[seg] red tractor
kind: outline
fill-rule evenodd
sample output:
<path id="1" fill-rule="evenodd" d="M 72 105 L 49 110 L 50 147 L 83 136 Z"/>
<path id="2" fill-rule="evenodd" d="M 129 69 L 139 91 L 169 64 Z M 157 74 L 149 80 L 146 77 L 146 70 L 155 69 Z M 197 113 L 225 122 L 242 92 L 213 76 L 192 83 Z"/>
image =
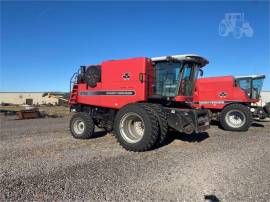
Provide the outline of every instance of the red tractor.
<path id="1" fill-rule="evenodd" d="M 185 133 L 190 134 L 194 132 L 201 132 L 207 130 L 210 126 L 209 111 L 204 109 L 192 109 L 188 103 L 192 101 L 193 91 L 198 74 L 208 61 L 202 57 L 195 55 L 176 55 L 153 58 L 148 58 L 144 57 L 119 60 L 115 60 L 105 61 L 98 65 L 82 66 L 78 72 L 74 74 L 71 80 L 72 90 L 70 96 L 69 103 L 71 110 L 76 112 L 71 119 L 70 124 L 70 128 L 72 135 L 76 138 L 91 138 L 94 134 L 94 130 L 95 126 L 110 131 L 114 130 L 118 142 L 126 149 L 132 151 L 144 151 L 149 150 L 163 143 L 170 128 Z"/>
<path id="2" fill-rule="evenodd" d="M 258 102 L 260 98 L 260 94 L 265 76 L 266 75 L 254 75 L 250 76 L 245 76 L 239 77 L 227 76 L 217 77 L 201 78 L 196 81 L 196 85 L 193 98 L 193 107 L 200 107 L 211 110 L 211 116 L 212 120 L 216 120 L 220 122 L 221 126 L 226 130 L 235 131 L 246 131 L 251 126 L 253 116 L 261 118 L 269 117 L 270 113 L 270 103 L 268 103 L 263 107 L 256 106 L 253 104 Z"/>

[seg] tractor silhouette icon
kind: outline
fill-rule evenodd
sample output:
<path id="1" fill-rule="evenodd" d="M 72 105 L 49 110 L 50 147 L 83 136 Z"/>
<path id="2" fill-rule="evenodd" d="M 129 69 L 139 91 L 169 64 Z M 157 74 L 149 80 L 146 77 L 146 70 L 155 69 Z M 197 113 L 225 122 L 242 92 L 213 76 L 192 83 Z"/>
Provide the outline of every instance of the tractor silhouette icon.
<path id="1" fill-rule="evenodd" d="M 249 22 L 245 21 L 244 17 L 244 13 L 227 13 L 226 15 L 225 13 L 225 18 L 220 22 L 219 27 L 219 35 L 224 37 L 227 36 L 232 32 L 232 36 L 233 34 L 234 38 L 239 39 L 243 36 L 243 34 L 248 37 L 252 37 L 254 33 L 254 32 L 251 26 L 250 26 Z"/>

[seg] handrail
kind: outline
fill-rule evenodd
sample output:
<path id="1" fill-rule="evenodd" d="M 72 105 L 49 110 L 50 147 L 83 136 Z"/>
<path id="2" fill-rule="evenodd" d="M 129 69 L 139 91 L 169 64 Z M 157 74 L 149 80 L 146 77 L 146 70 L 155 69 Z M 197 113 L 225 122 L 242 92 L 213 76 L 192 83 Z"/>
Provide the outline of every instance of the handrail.
<path id="1" fill-rule="evenodd" d="M 70 80 L 70 94 L 72 90 L 72 83 L 73 85 L 77 83 L 77 78 L 80 72 L 79 73 L 80 69 L 78 69 L 78 71 L 73 74 Z"/>

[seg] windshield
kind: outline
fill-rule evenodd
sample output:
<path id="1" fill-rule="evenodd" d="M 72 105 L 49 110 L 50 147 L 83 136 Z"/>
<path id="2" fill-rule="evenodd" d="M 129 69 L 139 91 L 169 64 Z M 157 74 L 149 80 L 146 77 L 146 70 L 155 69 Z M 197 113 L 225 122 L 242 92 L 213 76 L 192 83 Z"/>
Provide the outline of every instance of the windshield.
<path id="1" fill-rule="evenodd" d="M 172 62 L 166 62 L 160 62 L 155 65 L 155 69 L 154 90 L 154 94 L 169 97 L 173 97 L 178 95 L 191 96 L 192 96 L 195 81 L 198 75 L 199 69 L 197 64 L 195 63 Z"/>
<path id="2" fill-rule="evenodd" d="M 249 98 L 254 99 L 259 99 L 260 97 L 260 93 L 262 89 L 263 83 L 264 78 L 240 78 L 236 80 L 238 81 L 237 82 L 239 86 L 239 87 L 245 91 Z"/>
<path id="3" fill-rule="evenodd" d="M 180 70 L 182 66 L 182 63 L 177 62 L 160 62 L 162 63 L 157 63 L 155 67 L 155 77 L 154 94 L 164 96 L 174 96 L 176 95 L 179 88 L 179 76 Z"/>
<path id="4" fill-rule="evenodd" d="M 252 84 L 252 91 L 251 95 L 252 97 L 250 98 L 255 99 L 259 99 L 260 97 L 260 93 L 262 89 L 263 84 L 263 80 L 265 79 L 261 78 L 259 79 L 253 79 Z"/>

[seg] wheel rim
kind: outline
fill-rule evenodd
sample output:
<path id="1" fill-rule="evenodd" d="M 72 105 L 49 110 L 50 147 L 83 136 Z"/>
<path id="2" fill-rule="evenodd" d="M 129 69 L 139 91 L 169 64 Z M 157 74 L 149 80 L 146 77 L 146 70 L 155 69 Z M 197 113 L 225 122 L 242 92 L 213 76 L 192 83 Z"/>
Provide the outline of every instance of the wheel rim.
<path id="1" fill-rule="evenodd" d="M 144 134 L 144 123 L 142 118 L 136 113 L 131 112 L 126 114 L 121 118 L 120 125 L 120 133 L 126 142 L 131 143 L 135 143 L 139 142 L 142 138 Z"/>
<path id="2" fill-rule="evenodd" d="M 85 124 L 83 120 L 77 119 L 79 120 L 75 120 L 73 124 L 73 129 L 75 133 L 79 135 L 83 133 L 85 130 Z"/>
<path id="3" fill-rule="evenodd" d="M 242 127 L 245 123 L 246 122 L 246 118 L 244 114 L 244 113 L 239 110 L 232 110 L 227 113 L 225 118 L 228 125 L 233 128 L 238 128 Z"/>

